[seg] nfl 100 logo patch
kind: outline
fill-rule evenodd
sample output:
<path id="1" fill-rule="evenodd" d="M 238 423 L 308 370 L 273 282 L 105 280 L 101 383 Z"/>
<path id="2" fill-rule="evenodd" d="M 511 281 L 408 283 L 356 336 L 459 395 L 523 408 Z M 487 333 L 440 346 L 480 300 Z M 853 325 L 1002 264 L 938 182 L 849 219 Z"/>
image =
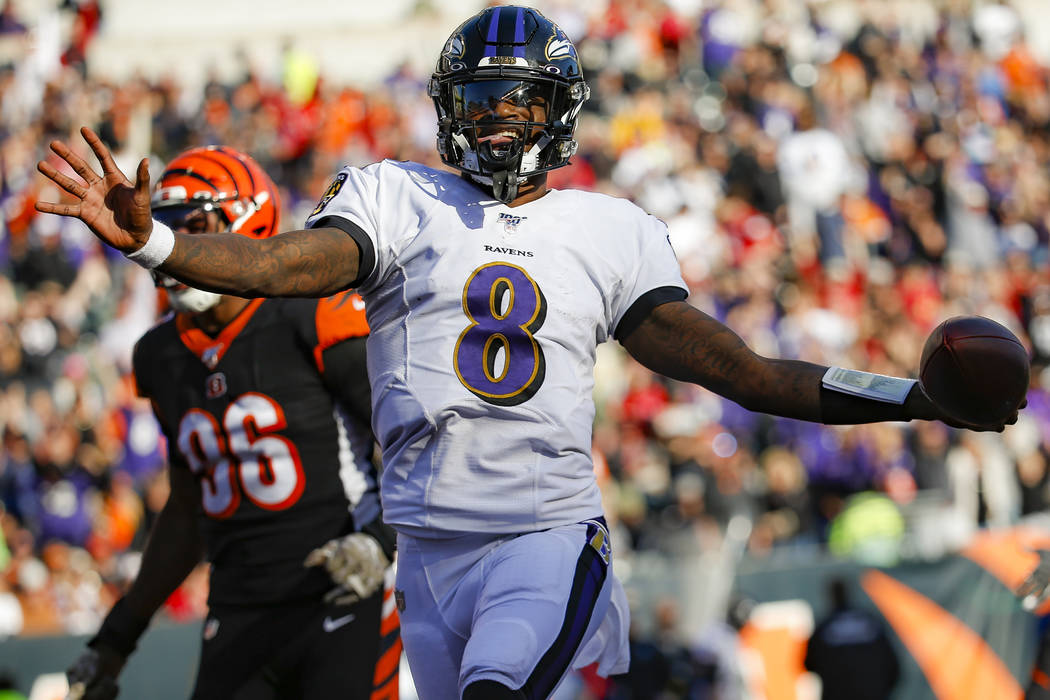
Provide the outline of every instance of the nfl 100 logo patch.
<path id="1" fill-rule="evenodd" d="M 205 349 L 201 355 L 202 362 L 210 369 L 214 369 L 217 365 L 222 356 L 222 352 L 224 347 L 224 343 L 219 343 Z"/>
<path id="2" fill-rule="evenodd" d="M 527 219 L 527 217 L 520 216 L 507 213 L 500 213 L 497 220 L 497 223 L 501 224 L 506 234 L 512 234 L 516 233 L 521 223 Z"/>

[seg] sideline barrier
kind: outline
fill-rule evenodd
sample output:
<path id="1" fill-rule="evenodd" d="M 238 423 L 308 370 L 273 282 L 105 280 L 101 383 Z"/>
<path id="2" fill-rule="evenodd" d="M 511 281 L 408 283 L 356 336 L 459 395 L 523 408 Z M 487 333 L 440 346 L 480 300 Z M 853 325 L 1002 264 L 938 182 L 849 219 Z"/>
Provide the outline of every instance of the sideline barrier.
<path id="1" fill-rule="evenodd" d="M 155 622 L 143 636 L 135 653 L 130 659 L 120 678 L 120 698 L 148 698 L 152 700 L 185 700 L 190 694 L 195 677 L 199 654 L 201 621 L 181 624 L 166 622 Z M 82 652 L 89 636 L 13 637 L 0 642 L 0 671 L 12 675 L 17 689 L 28 697 L 36 679 L 47 674 L 62 673 Z M 57 700 L 48 696 L 38 700 Z"/>
<path id="2" fill-rule="evenodd" d="M 1025 548 L 1050 544 L 1047 533 L 1031 535 L 1017 530 L 981 533 L 962 553 L 927 562 L 910 562 L 888 567 L 870 567 L 829 557 L 797 559 L 775 556 L 764 560 L 746 559 L 739 566 L 735 589 L 759 603 L 740 635 L 744 644 L 761 658 L 766 679 L 757 681 L 767 700 L 803 700 L 807 684 L 802 663 L 809 633 L 830 608 L 827 598 L 828 583 L 837 577 L 847 584 L 852 605 L 879 615 L 886 624 L 900 661 L 901 674 L 893 698 L 912 700 L 987 700 L 991 698 L 1018 698 L 1030 677 L 1037 639 L 1038 616 L 1024 610 L 1012 590 L 1034 566 L 1035 557 Z M 1048 605 L 1035 612 L 1047 615 Z"/>

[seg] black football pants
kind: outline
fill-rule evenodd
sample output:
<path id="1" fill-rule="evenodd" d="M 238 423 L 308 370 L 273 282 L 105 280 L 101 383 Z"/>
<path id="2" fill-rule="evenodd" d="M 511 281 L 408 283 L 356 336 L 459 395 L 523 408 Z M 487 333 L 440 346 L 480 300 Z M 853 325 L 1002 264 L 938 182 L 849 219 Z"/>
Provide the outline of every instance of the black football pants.
<path id="1" fill-rule="evenodd" d="M 386 643 L 381 644 L 380 626 L 383 592 L 382 588 L 370 598 L 350 606 L 339 606 L 318 600 L 263 607 L 220 606 L 211 609 L 204 625 L 200 662 L 193 700 L 266 700 L 335 697 L 351 700 L 368 700 L 373 690 L 376 664 Z"/>

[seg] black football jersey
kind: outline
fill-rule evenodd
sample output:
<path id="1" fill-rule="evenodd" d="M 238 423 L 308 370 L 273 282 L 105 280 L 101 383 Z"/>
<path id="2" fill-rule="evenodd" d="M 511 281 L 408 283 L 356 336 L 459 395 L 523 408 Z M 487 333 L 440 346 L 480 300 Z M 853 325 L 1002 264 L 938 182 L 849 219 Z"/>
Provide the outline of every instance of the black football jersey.
<path id="1" fill-rule="evenodd" d="M 179 313 L 146 333 L 135 347 L 133 366 L 139 394 L 149 398 L 166 437 L 171 469 L 189 468 L 200 484 L 201 530 L 212 567 L 209 603 L 242 605 L 265 604 L 316 595 L 333 587 L 324 567 L 305 568 L 302 561 L 312 549 L 377 517 L 379 507 L 369 425 L 368 388 L 363 346 L 368 329 L 360 296 L 347 292 L 325 299 L 255 299 L 215 338 L 194 327 L 189 316 Z"/>

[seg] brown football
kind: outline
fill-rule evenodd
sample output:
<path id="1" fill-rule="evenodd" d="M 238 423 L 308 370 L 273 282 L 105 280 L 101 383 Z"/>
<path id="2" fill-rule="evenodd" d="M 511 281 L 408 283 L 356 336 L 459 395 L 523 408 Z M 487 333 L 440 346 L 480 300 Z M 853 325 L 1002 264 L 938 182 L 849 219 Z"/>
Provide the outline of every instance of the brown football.
<path id="1" fill-rule="evenodd" d="M 947 319 L 932 331 L 923 348 L 919 368 L 920 381 L 923 389 L 936 406 L 950 416 L 962 422 L 984 426 L 1001 423 L 1017 410 L 1025 397 L 1029 383 L 1030 365 L 1027 350 L 1009 329 L 990 319 L 978 316 L 958 316 Z"/>

